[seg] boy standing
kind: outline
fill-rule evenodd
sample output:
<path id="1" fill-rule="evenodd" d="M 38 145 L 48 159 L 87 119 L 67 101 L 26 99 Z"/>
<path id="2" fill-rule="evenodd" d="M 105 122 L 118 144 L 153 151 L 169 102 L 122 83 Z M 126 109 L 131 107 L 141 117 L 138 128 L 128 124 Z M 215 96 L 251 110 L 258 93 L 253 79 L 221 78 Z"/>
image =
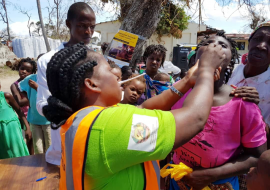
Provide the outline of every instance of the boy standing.
<path id="1" fill-rule="evenodd" d="M 43 107 L 47 105 L 47 99 L 51 94 L 48 88 L 47 83 L 46 75 L 47 65 L 53 55 L 57 52 L 66 47 L 71 46 L 80 42 L 84 42 L 85 45 L 89 44 L 91 40 L 94 30 L 96 23 L 96 19 L 95 14 L 91 7 L 87 3 L 81 2 L 77 2 L 70 6 L 67 14 L 66 25 L 69 29 L 70 33 L 70 40 L 61 44 L 57 49 L 52 50 L 41 57 L 38 61 L 37 83 L 39 87 L 37 93 L 37 100 L 36 104 L 37 110 L 43 116 L 43 110 L 42 112 Z M 52 130 L 51 134 L 52 144 L 46 153 L 45 159 L 48 162 L 55 165 L 60 165 L 61 155 L 61 144 L 60 129 L 56 130 Z"/>

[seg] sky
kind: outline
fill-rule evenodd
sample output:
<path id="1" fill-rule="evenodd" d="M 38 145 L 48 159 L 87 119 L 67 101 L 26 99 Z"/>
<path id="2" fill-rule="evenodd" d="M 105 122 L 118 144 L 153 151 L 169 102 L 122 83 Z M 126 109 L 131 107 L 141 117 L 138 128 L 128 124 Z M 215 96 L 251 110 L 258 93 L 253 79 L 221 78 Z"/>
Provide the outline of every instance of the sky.
<path id="1" fill-rule="evenodd" d="M 248 18 L 248 13 L 247 8 L 243 6 L 239 8 L 238 4 L 236 2 L 239 0 L 234 0 L 229 4 L 223 7 L 218 4 L 216 0 L 203 0 L 202 15 L 203 20 L 205 24 L 217 29 L 221 29 L 225 30 L 226 33 L 245 33 L 249 34 L 253 31 L 247 27 L 249 19 Z M 265 11 L 266 12 L 261 13 L 261 14 L 269 19 L 270 19 L 270 10 L 268 4 L 268 0 L 253 0 L 253 2 L 262 2 L 256 4 L 255 9 L 258 11 L 262 10 L 263 7 Z M 196 10 L 197 4 L 193 3 L 190 9 L 186 10 L 190 15 L 192 15 L 196 12 L 197 13 L 193 17 L 195 22 L 198 22 L 198 12 L 199 11 L 193 11 Z"/>
<path id="2" fill-rule="evenodd" d="M 247 11 L 245 7 L 238 8 L 237 4 L 233 3 L 226 6 L 222 7 L 214 0 L 203 0 L 203 10 L 202 14 L 204 23 L 214 28 L 220 29 L 224 29 L 228 33 L 249 33 L 252 31 L 245 26 L 248 24 Z M 15 5 L 19 6 L 24 9 L 28 10 L 31 15 L 31 21 L 35 22 L 39 21 L 38 13 L 37 9 L 36 0 L 10 0 L 11 4 L 8 5 L 8 12 L 10 27 L 17 36 L 27 36 L 28 34 L 27 22 L 28 20 L 27 16 L 19 12 L 14 6 Z M 106 5 L 104 11 L 97 13 L 97 23 L 112 20 L 114 15 L 115 7 L 112 5 Z M 48 2 L 53 2 L 53 0 L 40 0 L 42 10 L 43 18 L 45 21 L 48 16 L 48 12 L 46 8 L 49 5 Z M 197 4 L 193 3 L 190 9 L 186 9 L 186 11 L 189 15 L 193 15 L 193 21 L 198 22 L 198 14 L 194 14 L 194 12 L 198 12 L 196 8 Z M 0 29 L 6 28 L 6 25 L 2 22 L 0 22 Z M 75 0 L 62 0 L 67 3 L 72 4 Z M 270 19 L 270 12 L 268 8 L 268 12 L 264 15 Z M 257 10 L 261 7 L 266 5 L 258 4 L 256 6 Z M 92 0 L 94 3 L 100 0 Z"/>

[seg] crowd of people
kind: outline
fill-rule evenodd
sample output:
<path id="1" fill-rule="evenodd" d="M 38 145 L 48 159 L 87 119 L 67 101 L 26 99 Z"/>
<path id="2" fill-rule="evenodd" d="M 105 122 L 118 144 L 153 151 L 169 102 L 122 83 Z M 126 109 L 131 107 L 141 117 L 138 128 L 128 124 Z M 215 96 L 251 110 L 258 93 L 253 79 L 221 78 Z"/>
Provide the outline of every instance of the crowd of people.
<path id="1" fill-rule="evenodd" d="M 95 13 L 87 3 L 79 2 L 70 6 L 67 16 L 66 24 L 70 31 L 70 40 L 61 44 L 58 48 L 38 57 L 37 62 L 29 58 L 22 59 L 18 66 L 19 79 L 10 86 L 12 94 L 0 91 L 0 159 L 46 153 L 46 162 L 60 166 L 60 189 L 144 189 L 148 190 L 161 189 L 199 190 L 204 188 L 225 190 L 265 190 L 270 189 L 270 149 L 269 136 L 270 114 L 270 21 L 262 22 L 249 37 L 249 51 L 242 64 L 238 62 L 237 42 L 225 36 L 225 31 L 219 31 L 214 35 L 205 37 L 188 56 L 188 70 L 178 74 L 174 78 L 168 74 L 159 71 L 166 59 L 166 48 L 161 45 L 148 45 L 142 56 L 142 61 L 146 67 L 141 77 L 136 69 L 126 66 L 120 67 L 104 55 L 108 44 L 102 44 L 103 55 L 91 50 L 87 46 L 90 42 L 96 23 Z M 176 181 L 171 174 L 164 179 L 160 177 L 160 168 L 168 163 L 177 164 L 182 163 L 191 168 L 193 172 Z"/>

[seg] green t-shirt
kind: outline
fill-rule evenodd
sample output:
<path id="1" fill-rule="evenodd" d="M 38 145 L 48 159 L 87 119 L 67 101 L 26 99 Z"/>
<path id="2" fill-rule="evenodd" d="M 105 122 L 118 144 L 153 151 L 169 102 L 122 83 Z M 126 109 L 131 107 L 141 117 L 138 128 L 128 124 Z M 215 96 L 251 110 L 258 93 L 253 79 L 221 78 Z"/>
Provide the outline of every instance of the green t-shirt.
<path id="1" fill-rule="evenodd" d="M 170 152 L 172 150 L 175 138 L 175 121 L 173 115 L 169 112 L 154 110 L 140 109 L 134 106 L 128 105 L 121 105 L 118 107 L 113 107 L 105 109 L 96 120 L 92 128 L 89 141 L 85 169 L 85 177 L 91 186 L 91 189 L 126 189 L 124 190 L 133 189 L 138 190 L 143 189 L 144 183 L 143 162 L 153 160 L 163 160 Z"/>

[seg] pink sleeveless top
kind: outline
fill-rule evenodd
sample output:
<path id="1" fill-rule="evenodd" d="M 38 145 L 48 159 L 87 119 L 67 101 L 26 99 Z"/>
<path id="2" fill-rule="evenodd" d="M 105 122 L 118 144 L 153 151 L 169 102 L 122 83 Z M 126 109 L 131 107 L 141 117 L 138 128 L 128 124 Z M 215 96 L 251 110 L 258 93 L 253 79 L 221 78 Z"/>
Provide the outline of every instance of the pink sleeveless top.
<path id="1" fill-rule="evenodd" d="M 24 106 L 22 107 L 21 108 L 21 109 L 25 116 L 27 119 L 27 117 L 29 106 Z M 20 91 L 20 94 L 22 98 L 27 97 L 22 93 Z M 18 85 L 19 81 L 17 81 L 15 82 L 14 83 L 18 88 Z"/>

